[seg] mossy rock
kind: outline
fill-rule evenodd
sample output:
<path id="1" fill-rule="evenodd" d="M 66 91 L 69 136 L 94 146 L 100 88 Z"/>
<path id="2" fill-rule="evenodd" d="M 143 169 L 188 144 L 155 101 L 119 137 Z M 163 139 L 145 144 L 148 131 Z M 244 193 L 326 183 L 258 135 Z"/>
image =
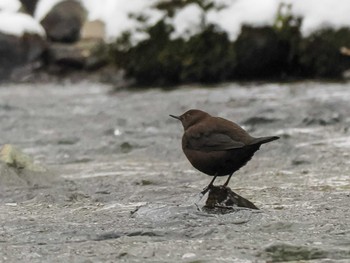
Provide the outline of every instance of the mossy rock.
<path id="1" fill-rule="evenodd" d="M 0 153 L 0 161 L 4 162 L 5 163 L 9 166 L 19 170 L 25 169 L 26 170 L 37 172 L 45 172 L 46 170 L 45 168 L 39 165 L 34 163 L 32 158 L 28 155 L 25 154 L 17 148 L 12 145 L 8 144 L 6 144 L 1 148 Z"/>

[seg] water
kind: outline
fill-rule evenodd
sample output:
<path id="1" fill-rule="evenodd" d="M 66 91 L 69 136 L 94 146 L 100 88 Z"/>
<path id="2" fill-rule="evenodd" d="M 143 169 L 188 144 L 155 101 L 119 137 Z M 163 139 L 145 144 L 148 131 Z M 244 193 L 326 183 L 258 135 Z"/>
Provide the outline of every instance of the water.
<path id="1" fill-rule="evenodd" d="M 1 187 L 0 221 L 0 261 L 13 262 L 104 262 L 108 261 L 135 262 L 253 262 L 322 259 L 344 262 L 350 261 L 349 203 L 350 199 L 349 136 L 350 89 L 347 83 L 329 83 L 303 82 L 291 84 L 225 84 L 210 88 L 186 86 L 170 91 L 164 91 L 156 88 L 142 91 L 115 91 L 108 85 L 83 82 L 73 84 L 9 85 L 0 87 L 0 144 L 13 143 L 51 171 L 46 175 L 56 179 L 31 188 L 16 180 Z M 280 135 L 282 139 L 267 145 L 263 145 L 251 161 L 232 178 L 230 185 L 233 190 L 256 204 L 260 211 L 241 209 L 226 215 L 210 214 L 198 209 L 205 200 L 198 201 L 198 195 L 211 179 L 192 168 L 181 151 L 182 126 L 168 114 L 180 114 L 191 108 L 198 108 L 235 121 L 243 126 L 254 136 Z M 223 183 L 226 178 L 219 178 L 217 183 Z"/>

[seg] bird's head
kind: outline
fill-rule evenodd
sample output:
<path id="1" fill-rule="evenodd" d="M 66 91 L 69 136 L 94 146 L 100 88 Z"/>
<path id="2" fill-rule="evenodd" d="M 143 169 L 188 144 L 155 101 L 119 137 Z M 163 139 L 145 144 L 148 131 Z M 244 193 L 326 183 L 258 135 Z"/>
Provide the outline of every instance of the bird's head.
<path id="1" fill-rule="evenodd" d="M 171 115 L 170 116 L 176 119 L 180 120 L 185 130 L 193 125 L 194 125 L 206 118 L 211 116 L 209 114 L 203 111 L 195 109 L 190 109 L 192 110 L 189 110 L 183 114 L 179 116 Z"/>

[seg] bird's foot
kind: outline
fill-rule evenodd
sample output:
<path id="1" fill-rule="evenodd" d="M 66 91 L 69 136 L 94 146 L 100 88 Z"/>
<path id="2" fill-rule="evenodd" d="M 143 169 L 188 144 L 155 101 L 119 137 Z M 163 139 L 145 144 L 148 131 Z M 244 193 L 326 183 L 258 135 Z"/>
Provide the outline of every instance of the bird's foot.
<path id="1" fill-rule="evenodd" d="M 203 196 L 211 189 L 213 185 L 207 185 L 209 186 L 205 187 L 201 193 L 202 197 Z"/>

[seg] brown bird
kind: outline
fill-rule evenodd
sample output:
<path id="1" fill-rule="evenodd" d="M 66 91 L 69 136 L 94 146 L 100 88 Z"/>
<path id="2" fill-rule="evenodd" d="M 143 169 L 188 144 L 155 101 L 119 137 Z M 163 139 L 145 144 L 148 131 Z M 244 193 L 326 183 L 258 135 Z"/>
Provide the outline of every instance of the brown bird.
<path id="1" fill-rule="evenodd" d="M 184 153 L 192 165 L 201 172 L 214 177 L 206 188 L 202 192 L 203 195 L 209 190 L 218 176 L 230 175 L 223 186 L 227 186 L 234 172 L 238 170 L 246 164 L 252 157 L 262 144 L 270 142 L 280 138 L 276 136 L 272 136 L 256 138 L 251 136 L 243 129 L 235 123 L 220 117 L 214 117 L 207 113 L 200 110 L 192 109 L 179 116 L 171 115 L 170 116 L 181 121 L 184 128 L 184 133 L 182 139 L 182 148 Z"/>

